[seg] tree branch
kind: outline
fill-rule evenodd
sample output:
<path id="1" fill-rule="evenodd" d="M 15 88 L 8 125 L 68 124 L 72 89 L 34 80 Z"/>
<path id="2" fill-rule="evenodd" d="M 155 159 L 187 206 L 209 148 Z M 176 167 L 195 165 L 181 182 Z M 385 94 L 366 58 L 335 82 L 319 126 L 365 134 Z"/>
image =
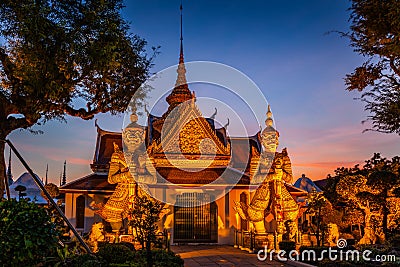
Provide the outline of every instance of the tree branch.
<path id="1" fill-rule="evenodd" d="M 384 77 L 392 81 L 395 85 L 400 86 L 400 84 L 397 80 L 396 78 L 395 78 L 391 75 L 382 74 L 382 77 Z"/>
<path id="2" fill-rule="evenodd" d="M 5 72 L 8 77 L 13 77 L 12 72 L 14 65 L 5 51 L 5 49 L 4 48 L 0 48 L 0 61 L 1 61 Z"/>
<path id="3" fill-rule="evenodd" d="M 89 120 L 93 118 L 94 116 L 95 115 L 101 112 L 105 113 L 106 112 L 111 111 L 111 108 L 105 108 L 101 109 L 101 110 L 97 108 L 90 110 L 85 110 L 84 108 L 76 109 L 73 108 L 69 106 L 65 106 L 64 108 L 64 112 L 69 115 L 75 117 L 79 117 L 85 120 Z"/>
<path id="4" fill-rule="evenodd" d="M 6 121 L 4 123 L 4 128 L 6 133 L 9 133 L 16 129 L 23 128 L 25 129 L 30 127 L 36 123 L 38 121 L 28 121 L 25 117 L 23 118 L 8 117 Z"/>
<path id="5" fill-rule="evenodd" d="M 390 58 L 390 62 L 389 60 L 390 66 L 395 73 L 399 76 L 400 76 L 400 71 L 395 64 L 394 59 L 395 58 Z"/>

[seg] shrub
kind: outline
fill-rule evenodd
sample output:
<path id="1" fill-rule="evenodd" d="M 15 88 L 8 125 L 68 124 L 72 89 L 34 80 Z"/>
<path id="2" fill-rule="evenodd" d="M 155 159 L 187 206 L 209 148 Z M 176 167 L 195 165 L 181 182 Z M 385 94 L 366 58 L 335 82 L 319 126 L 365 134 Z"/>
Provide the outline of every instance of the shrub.
<path id="1" fill-rule="evenodd" d="M 400 248 L 400 234 L 395 235 L 391 236 L 388 240 L 388 245 L 392 248 L 398 248 L 396 249 Z"/>
<path id="2" fill-rule="evenodd" d="M 176 254 L 170 251 L 170 252 L 163 250 L 153 250 L 152 253 L 153 253 L 154 265 L 156 267 L 164 267 L 162 266 L 169 267 L 182 267 L 184 266 L 184 262 L 179 255 Z"/>
<path id="3" fill-rule="evenodd" d="M 123 245 L 125 246 L 132 251 L 135 251 L 136 250 L 134 244 L 127 242 L 121 242 L 118 244 Z"/>
<path id="4" fill-rule="evenodd" d="M 82 267 L 87 266 L 85 267 L 94 266 L 104 266 L 96 256 L 91 254 L 81 254 L 83 255 L 78 255 L 72 258 L 70 264 L 67 266 L 78 266 Z"/>
<path id="5" fill-rule="evenodd" d="M 40 207 L 36 204 L 23 200 L 18 201 L 13 199 L 9 200 L 4 200 L 0 201 L 0 266 L 33 266 L 43 261 L 45 257 L 56 254 L 59 233 L 56 228 L 56 224 L 51 221 L 51 218 L 45 209 Z"/>
<path id="6" fill-rule="evenodd" d="M 152 250 L 151 253 L 152 253 L 153 265 L 151 266 L 158 267 L 182 267 L 184 266 L 184 262 L 179 255 L 175 254 L 175 253 L 170 251 L 170 252 L 163 250 L 159 249 L 161 250 L 156 249 L 158 250 Z M 145 250 L 140 250 L 135 252 L 135 260 L 138 262 L 142 263 L 142 267 L 147 265 L 147 257 L 147 251 Z"/>
<path id="7" fill-rule="evenodd" d="M 115 263 L 117 264 L 126 263 L 134 259 L 135 255 L 128 247 L 122 244 L 105 244 L 104 246 L 100 247 L 100 248 L 96 255 L 98 256 L 103 260 L 108 263 Z"/>

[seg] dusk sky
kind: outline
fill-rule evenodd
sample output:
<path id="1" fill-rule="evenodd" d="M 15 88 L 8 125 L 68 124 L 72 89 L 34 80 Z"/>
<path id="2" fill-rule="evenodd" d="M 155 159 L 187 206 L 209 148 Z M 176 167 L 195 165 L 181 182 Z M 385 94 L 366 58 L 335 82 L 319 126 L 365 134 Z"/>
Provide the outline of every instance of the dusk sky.
<path id="1" fill-rule="evenodd" d="M 370 132 L 361 133 L 369 124 L 361 124 L 368 114 L 364 112 L 362 103 L 355 99 L 360 93 L 345 91 L 343 77 L 364 61 L 350 48 L 349 41 L 330 31 L 349 31 L 349 1 L 322 0 L 294 1 L 253 1 L 233 0 L 227 1 L 193 0 L 184 2 L 184 39 L 185 61 L 214 61 L 234 67 L 244 73 L 257 84 L 271 105 L 277 129 L 280 133 L 280 149 L 287 147 L 291 158 L 295 181 L 303 173 L 314 180 L 322 179 L 339 167 L 362 163 L 376 152 L 380 152 L 384 157 L 391 157 L 400 153 L 400 139 L 399 135 Z M 45 134 L 33 135 L 26 131 L 16 130 L 8 137 L 39 176 L 44 176 L 46 164 L 49 164 L 49 180 L 57 184 L 65 160 L 67 160 L 67 180 L 70 181 L 91 173 L 89 165 L 93 159 L 96 137 L 94 122 L 68 117 L 68 124 L 55 121 L 33 128 L 43 130 Z M 160 53 L 155 59 L 152 73 L 178 63 L 179 49 L 179 0 L 148 0 L 144 1 L 127 1 L 122 15 L 131 23 L 132 32 L 146 39 L 149 46 L 161 46 Z M 121 131 L 123 116 L 96 115 L 99 125 L 106 130 Z M 12 172 L 15 179 L 25 171 L 14 155 Z M 216 116 L 222 121 L 227 120 L 223 113 Z M 204 116 L 211 116 L 210 112 L 203 110 Z"/>

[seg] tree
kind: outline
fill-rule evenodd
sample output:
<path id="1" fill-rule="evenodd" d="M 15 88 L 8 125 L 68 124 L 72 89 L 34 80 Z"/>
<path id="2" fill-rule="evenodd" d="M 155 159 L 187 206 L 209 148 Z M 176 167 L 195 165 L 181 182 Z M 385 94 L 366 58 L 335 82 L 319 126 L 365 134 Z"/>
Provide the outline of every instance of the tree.
<path id="1" fill-rule="evenodd" d="M 369 199 L 364 198 L 359 194 L 363 192 L 368 192 L 372 189 L 367 186 L 367 181 L 365 177 L 357 165 L 353 168 L 342 168 L 337 170 L 337 175 L 340 179 L 336 186 L 337 193 L 339 194 L 340 198 L 346 205 L 346 209 L 349 210 L 357 209 L 363 212 L 364 220 L 364 230 L 363 243 L 376 243 L 376 237 L 374 229 L 375 228 L 372 222 L 372 217 L 379 215 L 379 206 Z"/>
<path id="2" fill-rule="evenodd" d="M 364 192 L 360 193 L 363 198 L 370 199 L 382 207 L 381 209 L 382 217 L 382 229 L 385 236 L 388 235 L 389 222 L 388 217 L 390 213 L 391 199 L 398 197 L 400 197 L 400 157 L 394 157 L 390 160 L 381 157 L 377 152 L 371 159 L 366 162 L 364 169 L 368 172 L 367 177 L 367 185 L 375 190 L 368 192 Z"/>
<path id="3" fill-rule="evenodd" d="M 40 207 L 36 204 L 23 199 L 19 201 L 13 199 L 9 200 L 4 200 L 0 201 L 0 266 L 34 266 L 45 261 L 45 257 L 56 255 L 59 234 L 56 223 L 53 223 L 45 208 Z"/>
<path id="4" fill-rule="evenodd" d="M 381 157 L 377 152 L 369 161 L 368 159 L 362 169 L 357 165 L 353 168 L 337 168 L 335 180 L 336 178 L 335 190 L 338 195 L 337 200 L 346 203 L 346 209 L 357 209 L 363 212 L 364 216 L 364 235 L 361 242 L 368 243 L 375 243 L 380 237 L 381 241 L 386 239 L 390 227 L 389 216 L 394 214 L 394 210 L 390 208 L 394 202 L 396 203 L 400 201 L 400 178 L 399 174 L 400 162 L 400 157 L 394 157 L 390 160 Z M 395 216 L 392 216 L 391 221 L 396 220 Z"/>
<path id="5" fill-rule="evenodd" d="M 92 118 L 95 114 L 108 112 L 114 114 L 124 111 L 128 105 L 132 96 L 148 76 L 155 50 L 151 56 L 146 55 L 145 47 L 146 42 L 138 36 L 130 34 L 128 24 L 121 16 L 120 11 L 122 7 L 122 0 L 95 0 L 79 1 L 69 0 L 65 1 L 57 0 L 52 1 L 40 0 L 2 0 L 0 4 L 0 40 L 4 41 L 0 48 L 0 188 L 0 192 L 4 191 L 5 166 L 4 155 L 4 139 L 14 130 L 23 128 L 32 130 L 32 125 L 39 125 L 51 119 L 65 120 L 66 114 L 87 120 Z"/>
<path id="6" fill-rule="evenodd" d="M 384 133 L 396 133 L 400 135 L 400 2 L 396 0 L 374 1 L 376 0 L 352 0 L 351 13 L 350 20 L 351 24 L 349 33 L 343 33 L 344 36 L 349 38 L 354 51 L 365 57 L 366 61 L 351 73 L 346 75 L 345 82 L 348 91 L 356 90 L 362 91 L 361 100 L 366 103 L 365 110 L 371 113 L 366 120 L 372 121 L 372 129 Z"/>
<path id="7" fill-rule="evenodd" d="M 315 216 L 316 216 L 316 233 L 315 233 L 317 241 L 317 246 L 321 246 L 321 232 L 323 232 L 322 213 L 323 208 L 325 208 L 328 204 L 328 200 L 324 197 L 322 192 L 317 193 L 314 189 L 312 192 L 308 194 L 307 199 L 307 205 L 308 207 L 306 212 Z"/>
<path id="8" fill-rule="evenodd" d="M 129 225 L 133 228 L 135 238 L 141 245 L 142 249 L 146 249 L 147 258 L 147 262 L 148 266 L 152 266 L 152 257 L 151 250 L 152 244 L 157 244 L 158 240 L 157 235 L 158 228 L 157 223 L 160 219 L 160 214 L 164 208 L 164 204 L 159 201 L 149 197 L 146 193 L 142 193 L 144 194 L 135 196 L 134 206 L 130 213 Z"/>
<path id="9" fill-rule="evenodd" d="M 49 183 L 44 186 L 45 188 L 53 199 L 60 195 L 59 190 L 59 189 L 56 184 L 50 183 Z M 50 206 L 50 201 L 47 197 L 43 191 L 41 191 L 41 195 L 48 203 Z"/>

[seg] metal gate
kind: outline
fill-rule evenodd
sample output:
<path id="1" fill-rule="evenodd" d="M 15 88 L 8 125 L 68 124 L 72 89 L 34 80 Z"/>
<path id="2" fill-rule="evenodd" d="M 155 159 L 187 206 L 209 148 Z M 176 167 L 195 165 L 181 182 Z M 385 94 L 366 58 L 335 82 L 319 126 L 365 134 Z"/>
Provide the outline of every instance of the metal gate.
<path id="1" fill-rule="evenodd" d="M 199 243 L 208 243 L 217 242 L 218 236 L 217 206 L 215 202 L 211 202 L 211 198 L 209 194 L 203 193 L 183 193 L 182 195 L 178 195 L 176 199 L 176 204 L 174 207 L 174 242 L 177 243 L 181 242 L 188 243 L 186 242 Z"/>

